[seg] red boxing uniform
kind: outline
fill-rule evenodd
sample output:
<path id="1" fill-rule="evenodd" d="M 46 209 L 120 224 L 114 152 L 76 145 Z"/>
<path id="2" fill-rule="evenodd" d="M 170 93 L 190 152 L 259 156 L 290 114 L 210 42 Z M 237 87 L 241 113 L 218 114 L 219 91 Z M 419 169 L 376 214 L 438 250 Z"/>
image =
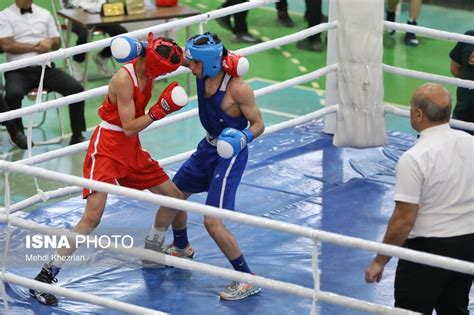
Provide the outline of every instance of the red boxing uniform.
<path id="1" fill-rule="evenodd" d="M 125 135 L 121 130 L 121 123 L 117 105 L 110 103 L 106 95 L 104 102 L 97 112 L 103 121 L 95 130 L 92 136 L 84 162 L 83 169 L 83 176 L 86 178 L 127 187 L 141 190 L 150 188 L 163 183 L 169 178 L 157 161 L 152 158 L 149 153 L 142 148 L 138 134 L 130 137 Z M 153 78 L 149 78 L 142 93 L 138 85 L 138 79 L 135 72 L 135 62 L 131 62 L 123 66 L 130 76 L 134 86 L 135 117 L 139 117 L 145 114 L 145 109 L 151 97 L 151 92 L 153 85 Z M 84 188 L 82 197 L 86 199 L 94 190 Z"/>

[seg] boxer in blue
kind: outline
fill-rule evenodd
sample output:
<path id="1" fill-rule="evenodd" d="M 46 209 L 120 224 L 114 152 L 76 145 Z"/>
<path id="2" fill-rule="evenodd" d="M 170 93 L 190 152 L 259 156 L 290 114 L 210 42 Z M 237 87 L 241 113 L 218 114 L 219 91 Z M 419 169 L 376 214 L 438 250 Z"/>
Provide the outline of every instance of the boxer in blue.
<path id="1" fill-rule="evenodd" d="M 222 60 L 228 53 L 216 34 L 206 33 L 191 38 L 186 42 L 185 55 L 188 65 L 196 79 L 200 122 L 208 134 L 199 143 L 196 151 L 179 169 L 173 180 L 187 198 L 194 193 L 208 192 L 206 205 L 234 210 L 236 192 L 246 165 L 248 156 L 247 144 L 264 132 L 264 125 L 259 108 L 257 107 L 253 91 L 247 83 L 239 77 L 230 75 L 222 70 Z M 232 265 L 236 271 L 252 273 L 242 254 L 235 238 L 226 228 L 220 219 L 205 215 L 204 224 L 208 232 Z M 175 242 L 164 249 L 166 253 L 180 257 L 194 255 L 187 240 L 186 231 L 187 214 L 180 211 L 174 219 L 172 227 Z M 258 293 L 262 288 L 249 284 L 234 281 L 219 294 L 223 300 L 239 300 Z M 171 222 L 173 219 L 159 218 L 159 222 Z M 169 211 L 159 211 L 165 215 Z"/>

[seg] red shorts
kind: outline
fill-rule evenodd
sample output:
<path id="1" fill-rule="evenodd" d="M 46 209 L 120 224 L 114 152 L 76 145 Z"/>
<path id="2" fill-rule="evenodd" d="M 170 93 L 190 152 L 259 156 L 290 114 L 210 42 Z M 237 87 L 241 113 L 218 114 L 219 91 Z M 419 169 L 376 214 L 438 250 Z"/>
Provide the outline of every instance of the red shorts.
<path id="1" fill-rule="evenodd" d="M 142 149 L 138 135 L 130 137 L 126 136 L 123 132 L 106 129 L 102 126 L 98 126 L 93 133 L 84 162 L 83 169 L 83 176 L 85 178 L 118 185 L 141 190 L 147 189 L 161 184 L 168 180 L 169 178 L 157 161 L 152 158 L 148 152 Z M 84 188 L 83 193 L 83 199 L 87 198 L 94 190 Z"/>

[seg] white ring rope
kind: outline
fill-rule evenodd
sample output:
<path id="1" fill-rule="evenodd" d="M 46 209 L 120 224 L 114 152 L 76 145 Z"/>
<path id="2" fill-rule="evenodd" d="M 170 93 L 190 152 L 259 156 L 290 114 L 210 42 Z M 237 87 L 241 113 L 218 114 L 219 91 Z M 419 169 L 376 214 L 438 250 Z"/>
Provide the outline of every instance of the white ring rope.
<path id="1" fill-rule="evenodd" d="M 129 36 L 138 38 L 146 36 L 148 32 L 159 33 L 163 33 L 167 31 L 175 30 L 202 22 L 206 22 L 210 20 L 236 13 L 259 7 L 269 4 L 277 2 L 277 0 L 254 0 L 249 2 L 244 3 L 212 11 L 198 15 L 181 19 L 142 29 L 126 33 Z M 110 37 L 108 38 L 77 46 L 64 49 L 60 49 L 56 51 L 40 55 L 26 59 L 17 60 L 8 63 L 0 64 L 0 73 L 26 67 L 27 66 L 35 65 L 58 59 L 65 59 L 76 54 L 85 53 L 95 49 L 99 49 L 109 46 L 111 41 L 114 37 Z"/>
<path id="2" fill-rule="evenodd" d="M 474 44 L 474 36 L 467 35 L 454 33 L 425 27 L 394 22 L 384 21 L 383 23 L 385 28 L 395 30 L 406 32 L 410 32 L 422 35 L 433 38 L 467 43 Z"/>
<path id="3" fill-rule="evenodd" d="M 157 252 L 134 247 L 130 248 L 125 248 L 119 245 L 113 246 L 109 243 L 100 247 L 117 253 L 149 260 L 183 269 L 203 272 L 212 275 L 238 281 L 242 281 L 251 283 L 275 290 L 300 296 L 309 299 L 313 299 L 315 293 L 313 289 L 304 287 L 290 283 L 284 282 L 240 272 L 221 267 L 211 266 L 206 264 L 175 257 Z M 316 294 L 318 299 L 324 302 L 330 303 L 338 305 L 381 314 L 414 314 L 408 311 L 380 305 L 347 297 L 332 293 L 318 290 Z M 66 235 L 66 237 L 75 237 L 76 233 L 63 229 L 52 229 L 44 225 L 25 220 L 20 218 L 12 217 L 8 219 L 5 215 L 0 215 L 0 222 L 10 221 L 12 225 L 25 229 L 49 235 Z M 294 231 L 299 230 L 300 226 L 289 224 L 268 219 L 263 219 L 264 221 L 275 222 L 278 224 L 291 225 Z M 236 212 L 220 209 L 228 214 Z M 30 283 L 35 280 L 25 279 L 26 283 Z M 154 195 L 149 193 L 139 192 L 146 195 Z M 126 188 L 124 189 L 135 192 L 133 189 Z M 270 227 L 270 224 L 266 224 L 262 227 Z M 61 294 L 61 290 L 52 293 Z M 250 215 L 242 215 L 245 217 L 254 217 Z M 219 212 L 218 208 L 214 208 L 214 211 Z M 118 187 L 114 185 L 105 184 L 114 187 Z M 173 198 L 165 197 L 172 200 Z M 330 234 L 334 233 L 323 232 Z"/>
<path id="4" fill-rule="evenodd" d="M 82 187 L 74 186 L 69 186 L 46 192 L 43 192 L 43 196 L 36 195 L 11 205 L 11 212 L 13 213 L 44 201 L 57 198 L 74 195 L 82 191 Z M 331 113 L 336 112 L 337 106 L 329 106 L 325 108 L 272 126 L 266 128 L 264 134 L 269 134 L 286 128 L 290 128 L 322 117 Z M 89 141 L 71 146 L 37 155 L 33 157 L 13 162 L 28 165 L 34 165 L 70 154 L 85 150 L 89 142 Z M 161 159 L 157 162 L 163 167 L 186 160 L 190 155 L 196 151 L 191 150 L 173 156 Z M 409 117 L 409 111 L 393 105 L 385 105 L 385 112 L 405 117 Z M 465 129 L 473 128 L 472 123 L 451 119 L 450 124 L 455 127 Z M 6 210 L 0 207 L 0 213 Z M 157 126 L 154 129 L 161 127 Z"/>
<path id="5" fill-rule="evenodd" d="M 262 96 L 271 93 L 299 84 L 312 81 L 317 79 L 321 76 L 336 70 L 336 65 L 332 65 L 317 70 L 308 74 L 297 77 L 281 82 L 276 83 L 254 91 L 256 97 Z M 33 157 L 17 161 L 16 163 L 31 164 L 36 164 L 78 152 L 86 150 L 88 146 L 89 140 L 78 144 L 37 155 Z M 155 122 L 141 132 L 147 132 L 181 121 L 197 116 L 199 110 L 193 109 L 188 111 L 170 116 Z M 0 122 L 2 117 L 0 113 Z"/>
<path id="6" fill-rule="evenodd" d="M 440 75 L 433 74 L 419 71 L 401 68 L 383 64 L 382 69 L 386 72 L 403 76 L 410 77 L 423 80 L 436 82 L 439 83 L 448 84 L 469 89 L 474 89 L 474 81 L 470 80 L 467 80 L 456 78 Z"/>
<path id="7" fill-rule="evenodd" d="M 266 128 L 264 134 L 268 134 L 288 128 L 320 118 L 330 113 L 336 112 L 336 106 L 329 106 L 322 109 L 272 126 Z M 71 146 L 68 147 L 45 153 L 29 158 L 17 161 L 12 163 L 28 165 L 32 165 L 40 163 L 66 155 L 71 151 Z M 74 186 L 70 186 L 47 192 L 43 192 L 47 200 L 54 198 L 58 198 L 77 193 L 81 191 L 83 187 Z M 45 200 L 43 196 L 35 195 L 12 205 L 11 204 L 11 213 L 21 210 Z M 173 156 L 159 160 L 159 164 L 163 167 L 176 163 L 181 162 L 188 158 L 195 150 L 191 150 L 186 152 Z M 74 151 L 84 150 L 90 141 L 75 145 Z M 4 208 L 0 208 L 0 213 L 6 210 Z"/>
<path id="8" fill-rule="evenodd" d="M 9 111 L 4 113 L 0 113 L 0 122 L 1 122 L 25 116 L 31 114 L 41 112 L 47 109 L 51 109 L 64 106 L 81 101 L 83 101 L 94 97 L 106 95 L 108 90 L 108 85 L 63 97 L 19 109 Z M 303 38 L 331 29 L 336 28 L 336 22 L 331 22 L 318 25 L 308 29 L 283 37 L 249 47 L 236 51 L 239 53 L 246 55 L 254 54 L 283 45 L 292 43 L 300 40 Z M 190 72 L 190 70 L 184 67 L 180 67 L 177 71 L 160 77 L 157 79 L 162 79 L 174 77 L 178 75 Z M 324 67 L 319 70 L 325 69 Z"/>
<path id="9" fill-rule="evenodd" d="M 405 109 L 400 108 L 397 106 L 392 104 L 388 104 L 386 103 L 384 107 L 385 107 L 385 114 L 389 113 L 408 118 L 410 117 L 410 111 Z M 451 119 L 449 123 L 452 126 L 456 128 L 461 128 L 461 129 L 474 131 L 474 123 L 472 123 L 455 119 Z"/>
<path id="10" fill-rule="evenodd" d="M 123 302 L 117 300 L 106 298 L 91 294 L 85 293 L 70 289 L 51 285 L 7 272 L 7 273 L 0 275 L 1 280 L 19 285 L 25 287 L 66 297 L 75 300 L 89 303 L 109 308 L 128 313 L 139 314 L 168 314 L 159 311 Z"/>
<path id="11" fill-rule="evenodd" d="M 343 246 L 348 246 L 379 253 L 389 256 L 396 256 L 406 260 L 463 273 L 474 274 L 474 263 L 470 263 L 465 261 L 411 250 L 392 245 L 388 245 L 356 238 L 299 226 L 287 223 L 258 217 L 183 200 L 176 199 L 169 197 L 123 187 L 48 170 L 33 166 L 22 165 L 17 163 L 0 160 L 0 169 L 4 172 L 16 172 L 26 175 L 35 176 L 50 180 L 87 188 L 98 191 L 119 195 L 133 199 L 145 201 L 175 209 L 226 219 L 242 223 L 256 225 L 260 227 L 271 228 L 276 230 L 294 234 L 309 238 L 332 243 Z"/>

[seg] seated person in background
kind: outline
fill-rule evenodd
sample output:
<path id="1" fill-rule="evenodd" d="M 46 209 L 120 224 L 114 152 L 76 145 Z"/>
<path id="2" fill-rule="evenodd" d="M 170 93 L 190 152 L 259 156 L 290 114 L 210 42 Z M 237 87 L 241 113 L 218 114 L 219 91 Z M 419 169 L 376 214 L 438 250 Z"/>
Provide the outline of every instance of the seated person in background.
<path id="1" fill-rule="evenodd" d="M 0 44 L 5 53 L 7 62 L 32 57 L 58 49 L 60 45 L 60 37 L 53 18 L 50 12 L 36 5 L 32 4 L 32 0 L 15 0 L 15 3 L 0 12 Z M 38 87 L 41 78 L 42 68 L 40 64 L 5 72 L 5 100 L 11 110 L 20 108 L 23 97 L 32 89 Z M 43 86 L 49 90 L 57 92 L 65 96 L 82 92 L 84 88 L 74 78 L 50 64 L 45 68 Z M 84 101 L 69 104 L 69 110 L 72 133 L 70 144 L 75 144 L 86 140 L 81 133 L 86 129 L 84 113 Z M 24 129 L 21 117 L 13 120 L 19 132 L 24 133 Z"/>
<path id="2" fill-rule="evenodd" d="M 101 6 L 106 1 L 96 0 L 62 0 L 63 6 L 68 9 L 77 8 L 81 8 L 89 12 L 99 13 Z M 100 75 L 108 77 L 114 73 L 108 67 L 108 63 L 109 59 L 112 55 L 109 47 L 105 47 L 97 54 L 93 55 L 92 59 L 97 66 L 97 69 Z M 73 61 L 72 65 L 74 78 L 79 81 L 82 81 L 84 72 L 81 65 L 85 59 L 85 53 L 73 55 Z M 87 29 L 76 23 L 72 23 L 72 31 L 77 35 L 76 46 L 87 43 Z M 116 25 L 105 25 L 100 27 L 101 30 L 112 37 L 129 32 L 122 26 L 118 24 Z"/>
<path id="3" fill-rule="evenodd" d="M 459 41 L 449 54 L 451 61 L 450 71 L 457 78 L 468 80 L 474 80 L 474 44 L 471 44 L 460 42 Z M 454 109 L 452 118 L 468 122 L 474 122 L 474 91 L 466 88 L 458 87 L 457 90 L 457 103 Z M 467 35 L 474 36 L 474 30 L 469 30 L 464 34 Z M 470 131 L 472 135 L 474 132 Z"/>
<path id="4" fill-rule="evenodd" d="M 1 123 L 6 126 L 7 130 L 9 133 L 11 141 L 16 144 L 19 148 L 23 149 L 27 149 L 27 139 L 25 135 L 17 129 L 17 128 L 13 121 L 9 121 Z M 10 109 L 4 100 L 3 93 L 0 93 L 0 113 L 6 112 L 10 110 Z M 0 47 L 0 54 L 3 53 L 1 46 Z"/>

